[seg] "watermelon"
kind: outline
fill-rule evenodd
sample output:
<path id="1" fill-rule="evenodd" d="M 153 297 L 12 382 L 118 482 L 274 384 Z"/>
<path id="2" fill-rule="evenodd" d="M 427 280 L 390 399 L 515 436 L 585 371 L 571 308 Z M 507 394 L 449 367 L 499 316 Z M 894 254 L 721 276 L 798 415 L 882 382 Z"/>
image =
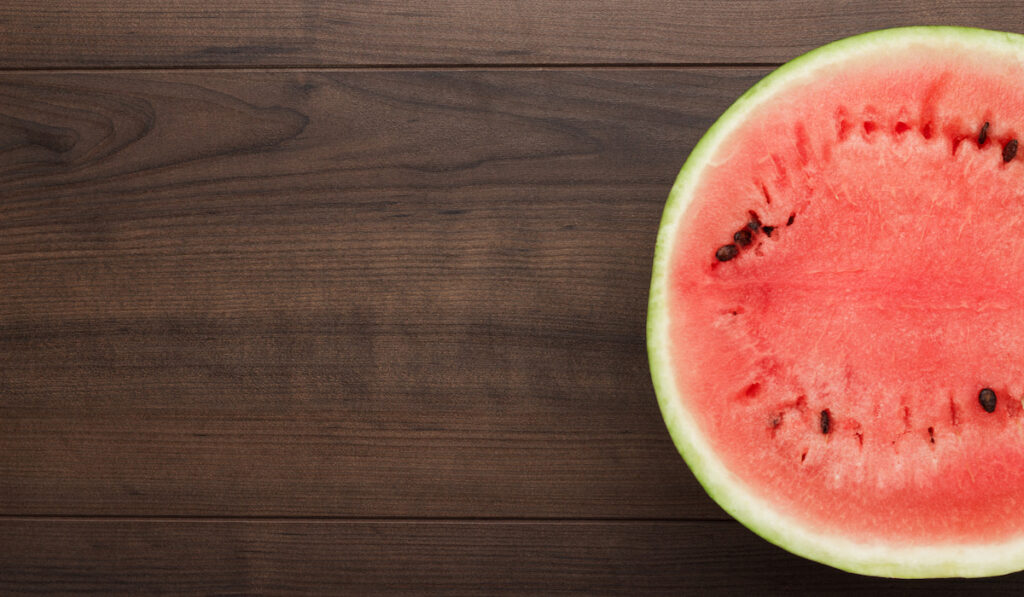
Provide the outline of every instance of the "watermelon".
<path id="1" fill-rule="evenodd" d="M 1024 569 L 1024 147 L 1024 36 L 951 27 L 912 27 L 868 33 L 823 46 L 777 69 L 737 100 L 706 133 L 689 156 L 668 197 L 657 239 L 648 314 L 648 352 L 657 399 L 672 439 L 699 482 L 728 513 L 762 537 L 798 555 L 855 573 L 894 577 L 990 576 Z"/>

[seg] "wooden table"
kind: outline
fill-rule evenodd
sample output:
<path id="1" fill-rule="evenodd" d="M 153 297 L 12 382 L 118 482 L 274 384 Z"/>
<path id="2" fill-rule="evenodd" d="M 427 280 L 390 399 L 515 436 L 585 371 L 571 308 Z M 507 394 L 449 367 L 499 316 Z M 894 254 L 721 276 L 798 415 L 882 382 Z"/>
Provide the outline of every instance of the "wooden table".
<path id="1" fill-rule="evenodd" d="M 0 594 L 42 592 L 212 594 L 739 594 L 883 591 L 930 595 L 958 588 L 1021 593 L 1024 575 L 976 581 L 899 582 L 853 576 L 791 556 L 736 524 L 706 497 L 674 450 L 658 412 L 647 369 L 644 328 L 651 259 L 661 208 L 675 174 L 696 140 L 731 101 L 779 63 L 839 37 L 886 26 L 941 23 L 1024 29 L 1012 2 L 812 2 L 522 1 L 326 2 L 319 0 L 63 0 L 4 0 L 0 19 Z"/>

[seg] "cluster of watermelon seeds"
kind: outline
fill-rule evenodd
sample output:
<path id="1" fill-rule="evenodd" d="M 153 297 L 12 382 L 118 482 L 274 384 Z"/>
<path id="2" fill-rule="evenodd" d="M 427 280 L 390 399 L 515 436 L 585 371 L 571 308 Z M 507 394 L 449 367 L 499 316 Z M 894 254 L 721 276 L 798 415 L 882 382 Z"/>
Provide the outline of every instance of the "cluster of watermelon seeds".
<path id="1" fill-rule="evenodd" d="M 1004 163 L 1007 163 L 1014 159 L 1017 153 L 1019 144 L 1016 139 L 1012 139 L 1003 146 L 1002 155 L 1002 159 Z M 977 143 L 979 147 L 983 146 L 987 142 L 990 123 L 986 121 L 982 126 L 977 139 Z"/>
<path id="2" fill-rule="evenodd" d="M 1002 160 L 1006 164 L 1016 158 L 1019 147 L 1018 140 L 1012 138 L 1008 140 L 1004 139 L 995 141 L 1002 144 Z M 839 129 L 839 141 L 845 140 L 853 128 L 843 112 L 840 116 Z M 989 140 L 989 134 L 990 122 L 985 121 L 982 126 L 976 139 L 977 146 L 982 148 Z M 870 135 L 880 128 L 876 122 L 866 119 L 862 124 L 865 135 Z M 933 127 L 931 122 L 927 122 L 920 129 L 921 135 L 926 139 L 931 139 L 933 135 Z M 955 155 L 961 142 L 970 137 L 963 135 L 953 135 L 952 140 L 952 153 Z M 894 126 L 894 133 L 898 135 L 909 131 L 912 127 L 905 122 L 901 121 Z"/>
<path id="3" fill-rule="evenodd" d="M 750 210 L 749 214 L 750 218 L 747 224 L 733 234 L 733 242 L 719 247 L 715 253 L 715 258 L 720 262 L 727 262 L 738 256 L 741 250 L 749 246 L 758 232 L 762 232 L 770 239 L 777 226 L 763 225 L 756 211 Z M 790 226 L 795 222 L 796 213 L 791 213 L 787 219 L 786 226 Z"/>
<path id="4" fill-rule="evenodd" d="M 979 403 L 985 412 L 992 413 L 996 410 L 997 398 L 995 392 L 990 388 L 983 388 L 979 393 L 978 397 Z M 819 419 L 819 426 L 822 434 L 827 435 L 831 432 L 832 424 L 831 417 L 831 413 L 829 409 L 820 410 Z M 781 423 L 781 416 L 774 416 L 771 421 L 772 428 L 778 427 Z M 935 444 L 934 427 L 928 427 L 929 442 Z M 858 433 L 858 439 L 862 441 L 862 436 Z"/>

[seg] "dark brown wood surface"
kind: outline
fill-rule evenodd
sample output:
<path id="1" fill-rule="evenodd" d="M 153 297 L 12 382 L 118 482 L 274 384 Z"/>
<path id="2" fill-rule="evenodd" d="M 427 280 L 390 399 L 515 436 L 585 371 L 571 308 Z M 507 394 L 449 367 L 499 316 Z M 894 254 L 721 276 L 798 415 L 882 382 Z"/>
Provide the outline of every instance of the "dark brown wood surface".
<path id="1" fill-rule="evenodd" d="M 708 499 L 676 453 L 659 415 L 647 369 L 644 328 L 651 257 L 663 200 L 689 149 L 727 105 L 777 63 L 828 40 L 878 27 L 922 21 L 1024 28 L 1005 3 L 592 3 L 358 3 L 229 1 L 32 3 L 15 0 L 0 7 L 0 380 L 0 593 L 187 594 L 643 594 L 1003 591 L 1024 590 L 1020 574 L 984 581 L 896 582 L 850 575 L 788 555 L 739 526 Z"/>
<path id="2" fill-rule="evenodd" d="M 936 594 L 1019 594 L 1021 584 L 1017 576 L 977 579 L 897 581 L 854 575 L 794 557 L 767 542 L 750 540 L 750 532 L 735 523 L 670 521 L 452 521 L 430 520 L 382 521 L 206 520 L 77 520 L 25 519 L 0 521 L 0 532 L 20 538 L 18 548 L 0 552 L 0 592 L 73 593 L 273 594 L 386 595 L 661 595 L 696 594 L 819 595 L 882 593 L 931 597 Z"/>
<path id="3" fill-rule="evenodd" d="M 576 0 L 565 2 L 526 0 L 511 2 L 456 0 L 330 2 L 323 0 L 137 0 L 129 3 L 112 0 L 5 0 L 0 8 L 0 68 L 32 68 L 234 66 L 333 67 L 347 65 L 390 65 L 529 64 L 772 63 L 785 61 L 822 44 L 869 30 L 908 25 L 957 25 L 1024 31 L 1024 20 L 1016 3 L 996 0 L 896 0 L 888 3 L 871 0 L 720 0 Z"/>

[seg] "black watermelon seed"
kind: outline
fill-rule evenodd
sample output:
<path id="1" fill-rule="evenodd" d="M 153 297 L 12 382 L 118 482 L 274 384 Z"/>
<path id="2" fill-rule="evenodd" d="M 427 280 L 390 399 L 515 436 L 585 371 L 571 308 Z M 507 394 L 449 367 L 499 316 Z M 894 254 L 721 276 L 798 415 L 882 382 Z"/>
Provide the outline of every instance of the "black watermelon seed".
<path id="1" fill-rule="evenodd" d="M 734 242 L 738 245 L 742 247 L 749 245 L 751 242 L 752 235 L 750 230 L 746 228 L 743 228 L 734 233 L 733 238 Z"/>
<path id="2" fill-rule="evenodd" d="M 1012 160 L 1015 156 L 1018 148 L 1018 140 L 1012 140 L 1004 147 L 1002 157 L 1004 162 L 1008 162 Z"/>
<path id="3" fill-rule="evenodd" d="M 828 409 L 820 411 L 820 426 L 822 434 L 829 434 L 831 425 L 830 417 L 830 413 Z"/>
<path id="4" fill-rule="evenodd" d="M 738 254 L 739 250 L 737 246 L 733 244 L 727 244 L 718 248 L 715 254 L 716 257 L 719 261 L 724 262 L 731 260 Z"/>
<path id="5" fill-rule="evenodd" d="M 762 229 L 764 231 L 766 235 L 770 237 L 775 228 L 774 226 L 763 226 Z"/>
<path id="6" fill-rule="evenodd" d="M 988 388 L 984 388 L 979 393 L 978 398 L 979 402 L 984 410 L 989 413 L 993 413 L 996 408 L 997 399 L 994 391 Z"/>
<path id="7" fill-rule="evenodd" d="M 794 223 L 795 219 L 795 213 L 792 214 L 791 213 L 787 220 L 786 226 L 790 226 Z"/>
<path id="8" fill-rule="evenodd" d="M 989 122 L 985 122 L 983 125 L 979 134 L 977 142 L 979 146 L 984 145 L 987 139 L 987 130 L 990 124 Z"/>

